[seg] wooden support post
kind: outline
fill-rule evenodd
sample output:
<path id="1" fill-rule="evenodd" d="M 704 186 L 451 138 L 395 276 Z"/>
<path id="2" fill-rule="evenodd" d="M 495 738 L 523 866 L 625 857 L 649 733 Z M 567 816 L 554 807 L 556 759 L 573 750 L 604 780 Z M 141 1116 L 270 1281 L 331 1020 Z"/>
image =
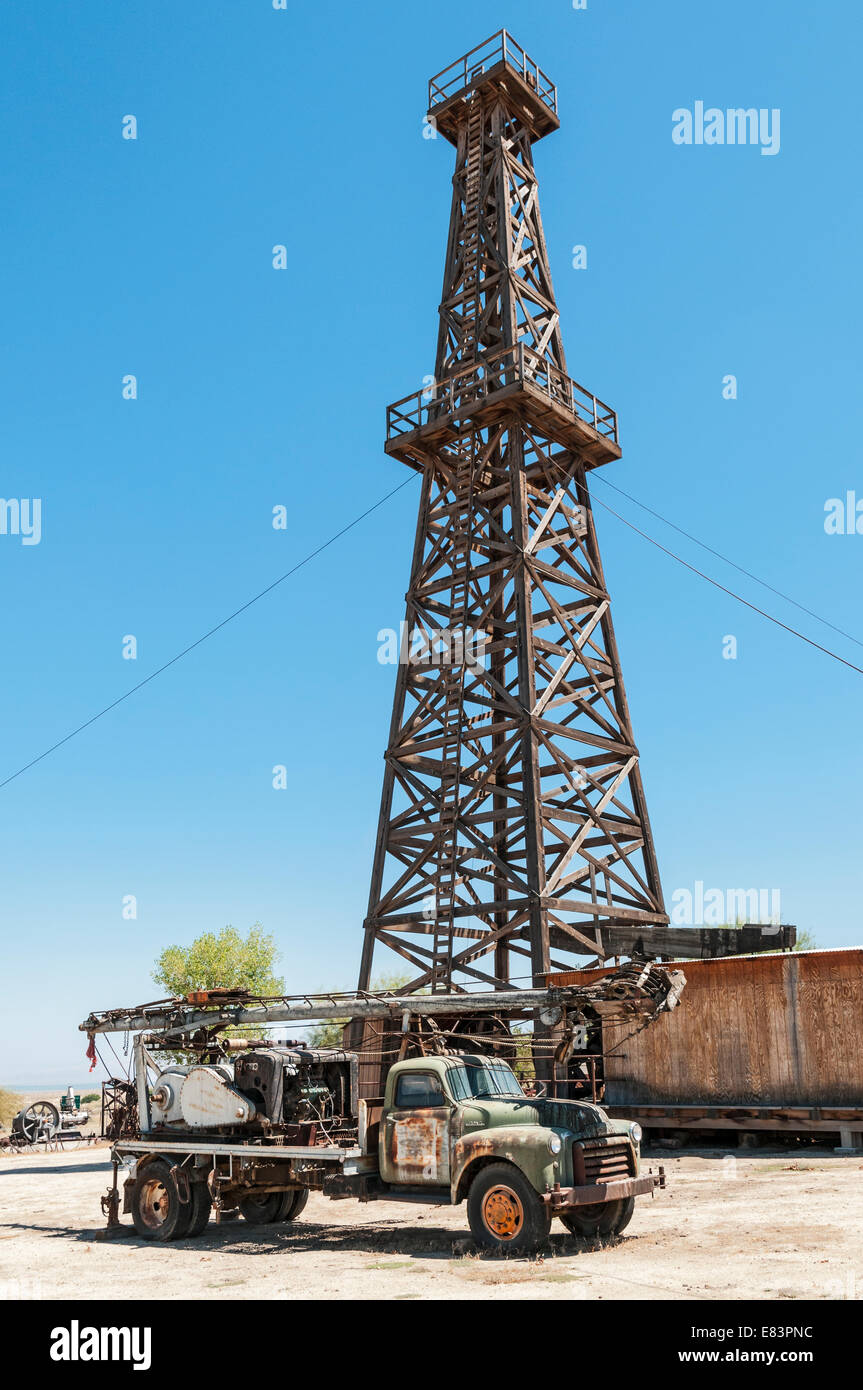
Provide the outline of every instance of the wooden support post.
<path id="1" fill-rule="evenodd" d="M 837 1154 L 856 1155 L 863 1154 L 863 1129 L 856 1130 L 846 1127 L 840 1127 L 840 1144 L 834 1150 Z"/>

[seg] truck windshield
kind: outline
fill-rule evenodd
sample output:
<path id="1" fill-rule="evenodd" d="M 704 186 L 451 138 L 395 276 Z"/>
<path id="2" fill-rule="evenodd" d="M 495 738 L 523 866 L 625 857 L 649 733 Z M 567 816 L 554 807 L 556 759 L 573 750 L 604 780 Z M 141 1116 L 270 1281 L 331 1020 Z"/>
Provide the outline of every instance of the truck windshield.
<path id="1" fill-rule="evenodd" d="M 506 1063 L 490 1059 L 482 1062 L 466 1061 L 448 1069 L 447 1079 L 456 1100 L 467 1100 L 471 1098 L 508 1097 L 524 1099 L 524 1092 L 512 1071 Z"/>

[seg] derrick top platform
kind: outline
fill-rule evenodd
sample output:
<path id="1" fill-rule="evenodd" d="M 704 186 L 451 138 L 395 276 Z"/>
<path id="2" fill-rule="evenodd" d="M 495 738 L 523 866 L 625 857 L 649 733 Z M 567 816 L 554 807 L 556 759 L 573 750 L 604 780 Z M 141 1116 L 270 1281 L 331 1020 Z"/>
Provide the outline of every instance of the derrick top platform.
<path id="1" fill-rule="evenodd" d="M 588 470 L 621 457 L 616 413 L 539 353 L 521 342 L 510 347 L 479 355 L 442 381 L 427 385 L 387 407 L 386 453 L 421 471 L 431 450 L 448 445 L 470 428 L 483 428 L 512 413 L 545 431 L 559 446 L 577 451 Z"/>
<path id="2" fill-rule="evenodd" d="M 534 141 L 559 128 L 557 112 L 557 88 L 519 44 L 503 29 L 455 61 L 429 81 L 429 117 L 433 119 L 437 129 L 453 144 L 457 144 L 460 125 L 467 120 L 467 104 L 474 94 L 485 89 L 499 91 L 510 106 L 521 118 Z"/>

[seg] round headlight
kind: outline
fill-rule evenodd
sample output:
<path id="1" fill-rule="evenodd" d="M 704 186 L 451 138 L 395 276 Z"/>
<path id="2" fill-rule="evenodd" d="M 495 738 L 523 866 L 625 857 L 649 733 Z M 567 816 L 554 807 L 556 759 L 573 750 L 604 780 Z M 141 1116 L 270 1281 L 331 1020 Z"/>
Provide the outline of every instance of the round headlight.
<path id="1" fill-rule="evenodd" d="M 560 1153 L 562 1146 L 562 1140 L 558 1135 L 552 1134 L 549 1139 L 548 1144 L 549 1149 L 552 1154 L 556 1154 Z"/>
<path id="2" fill-rule="evenodd" d="M 643 1133 L 641 1126 L 636 1122 L 631 1125 L 630 1132 L 633 1143 L 638 1144 L 642 1141 Z"/>

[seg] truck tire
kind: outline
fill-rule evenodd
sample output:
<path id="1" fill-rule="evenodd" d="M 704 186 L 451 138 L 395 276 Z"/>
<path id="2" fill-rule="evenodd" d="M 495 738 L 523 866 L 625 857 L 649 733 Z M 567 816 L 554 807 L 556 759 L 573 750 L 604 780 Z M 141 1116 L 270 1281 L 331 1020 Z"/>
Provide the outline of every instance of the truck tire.
<path id="1" fill-rule="evenodd" d="M 206 1181 L 191 1183 L 191 1217 L 186 1236 L 191 1238 L 201 1235 L 207 1226 L 211 1212 L 212 1202 Z"/>
<path id="2" fill-rule="evenodd" d="M 578 1237 L 587 1238 L 616 1235 L 623 1231 L 632 1218 L 635 1202 L 634 1196 L 612 1201 L 582 1206 L 560 1216 L 561 1221 L 570 1233 Z"/>
<path id="3" fill-rule="evenodd" d="M 307 1188 L 290 1190 L 284 1193 L 282 1207 L 276 1220 L 288 1222 L 296 1220 L 305 1208 L 310 1193 Z"/>
<path id="4" fill-rule="evenodd" d="M 283 1205 L 286 1193 L 282 1191 L 246 1194 L 238 1199 L 239 1210 L 243 1218 L 252 1225 L 271 1224 L 282 1219 L 280 1212 Z"/>
<path id="5" fill-rule="evenodd" d="M 168 1162 L 162 1159 L 155 1159 L 137 1173 L 131 1193 L 131 1209 L 134 1227 L 138 1235 L 145 1240 L 167 1241 L 180 1238 L 187 1233 L 192 1217 L 192 1201 L 182 1202 Z"/>
<path id="6" fill-rule="evenodd" d="M 295 1220 L 304 1208 L 308 1199 L 308 1189 L 289 1189 L 281 1192 L 251 1194 L 240 1199 L 239 1208 L 243 1218 L 253 1224 L 270 1224 Z"/>
<path id="7" fill-rule="evenodd" d="M 549 1233 L 551 1218 L 550 1210 L 519 1169 L 511 1163 L 498 1163 L 482 1168 L 470 1186 L 467 1205 L 470 1229 L 477 1244 L 483 1248 L 516 1254 L 532 1250 L 546 1239 Z"/>

